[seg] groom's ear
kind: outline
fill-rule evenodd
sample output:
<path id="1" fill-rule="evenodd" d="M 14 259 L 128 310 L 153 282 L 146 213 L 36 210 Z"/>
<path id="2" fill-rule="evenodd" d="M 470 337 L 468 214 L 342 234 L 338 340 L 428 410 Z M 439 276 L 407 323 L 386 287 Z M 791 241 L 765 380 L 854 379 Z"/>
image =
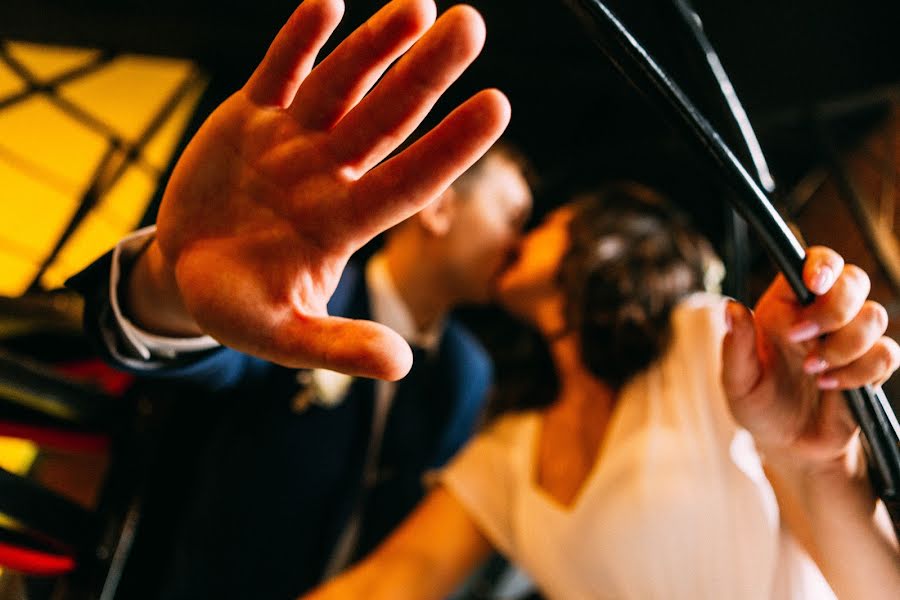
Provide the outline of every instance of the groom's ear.
<path id="1" fill-rule="evenodd" d="M 426 206 L 416 215 L 421 227 L 431 235 L 438 237 L 442 237 L 447 234 L 450 230 L 456 217 L 458 194 L 451 186 L 432 202 Z"/>

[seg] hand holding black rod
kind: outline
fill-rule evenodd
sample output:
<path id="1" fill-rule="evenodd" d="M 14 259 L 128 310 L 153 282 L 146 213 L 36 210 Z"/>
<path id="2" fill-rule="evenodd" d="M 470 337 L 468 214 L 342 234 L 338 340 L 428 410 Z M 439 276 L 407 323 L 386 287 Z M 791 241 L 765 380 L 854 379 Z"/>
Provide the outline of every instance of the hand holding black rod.
<path id="1" fill-rule="evenodd" d="M 730 198 L 738 212 L 746 219 L 792 287 L 801 303 L 808 304 L 816 298 L 804 285 L 802 277 L 803 266 L 806 256 L 804 249 L 775 210 L 766 194 L 744 168 L 715 130 L 674 81 L 656 63 L 609 9 L 599 0 L 565 0 L 583 21 L 595 42 L 627 80 L 661 110 L 686 134 L 686 138 L 735 192 Z M 868 386 L 843 392 L 860 427 L 874 489 L 887 506 L 896 531 L 900 536 L 900 427 L 889 403 L 881 390 Z"/>

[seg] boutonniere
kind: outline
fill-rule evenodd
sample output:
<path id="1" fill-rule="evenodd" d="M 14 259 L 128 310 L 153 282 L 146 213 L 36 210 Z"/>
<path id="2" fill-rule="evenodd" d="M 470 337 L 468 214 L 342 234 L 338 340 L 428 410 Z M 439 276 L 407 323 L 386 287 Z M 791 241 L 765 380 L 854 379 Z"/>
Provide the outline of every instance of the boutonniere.
<path id="1" fill-rule="evenodd" d="M 317 405 L 326 408 L 332 408 L 338 406 L 345 398 L 354 378 L 349 375 L 325 369 L 300 370 L 297 374 L 297 382 L 302 386 L 293 400 L 293 410 L 297 413 L 303 412 L 313 405 Z"/>

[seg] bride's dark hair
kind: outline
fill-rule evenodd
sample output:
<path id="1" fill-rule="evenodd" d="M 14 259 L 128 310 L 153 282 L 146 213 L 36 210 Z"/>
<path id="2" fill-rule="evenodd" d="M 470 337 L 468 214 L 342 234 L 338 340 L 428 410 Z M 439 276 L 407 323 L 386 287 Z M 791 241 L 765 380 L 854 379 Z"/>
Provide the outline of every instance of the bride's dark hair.
<path id="1" fill-rule="evenodd" d="M 664 352 L 670 335 L 669 319 L 672 308 L 686 295 L 704 289 L 704 279 L 714 255 L 707 241 L 692 230 L 685 219 L 661 196 L 646 186 L 626 182 L 614 184 L 574 200 L 574 215 L 569 224 L 570 246 L 563 259 L 559 274 L 560 287 L 565 291 L 565 317 L 569 328 L 580 334 L 582 360 L 595 376 L 614 387 L 619 387 L 634 375 L 645 368 Z"/>
<path id="2" fill-rule="evenodd" d="M 558 276 L 559 287 L 564 291 L 566 330 L 579 332 L 582 360 L 593 374 L 614 388 L 619 388 L 636 374 L 646 368 L 664 352 L 670 337 L 669 317 L 673 308 L 686 295 L 705 288 L 709 268 L 718 261 L 708 242 L 690 228 L 686 220 L 658 193 L 638 183 L 618 182 L 577 197 L 572 205 L 573 215 L 568 225 L 570 244 L 563 258 Z M 547 348 L 538 339 L 518 343 L 533 356 L 516 367 L 498 365 L 498 396 L 492 414 L 515 408 L 534 408 L 548 405 L 555 398 L 557 387 Z M 518 371 L 514 384 L 504 391 L 503 372 Z"/>

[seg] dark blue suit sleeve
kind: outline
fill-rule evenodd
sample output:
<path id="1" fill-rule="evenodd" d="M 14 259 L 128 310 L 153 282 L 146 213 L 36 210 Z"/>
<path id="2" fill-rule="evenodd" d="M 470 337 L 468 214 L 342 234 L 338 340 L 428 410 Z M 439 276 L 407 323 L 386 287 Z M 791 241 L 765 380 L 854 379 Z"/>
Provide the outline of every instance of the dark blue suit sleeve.
<path id="1" fill-rule="evenodd" d="M 491 360 L 483 347 L 469 332 L 456 324 L 449 326 L 445 335 L 451 338 L 451 344 L 454 349 L 453 369 L 459 382 L 458 396 L 439 444 L 437 453 L 431 467 L 436 468 L 445 464 L 457 453 L 473 434 L 481 419 L 483 410 L 493 379 L 493 370 Z"/>
<path id="2" fill-rule="evenodd" d="M 84 298 L 85 304 L 83 320 L 85 333 L 104 359 L 117 368 L 140 376 L 173 380 L 198 386 L 209 391 L 223 391 L 264 376 L 272 364 L 224 347 L 204 352 L 187 354 L 175 359 L 155 359 L 144 361 L 123 359 L 120 351 L 117 330 L 109 303 L 109 286 L 113 252 L 109 252 L 84 270 L 67 281 L 66 286 L 80 293 Z"/>

